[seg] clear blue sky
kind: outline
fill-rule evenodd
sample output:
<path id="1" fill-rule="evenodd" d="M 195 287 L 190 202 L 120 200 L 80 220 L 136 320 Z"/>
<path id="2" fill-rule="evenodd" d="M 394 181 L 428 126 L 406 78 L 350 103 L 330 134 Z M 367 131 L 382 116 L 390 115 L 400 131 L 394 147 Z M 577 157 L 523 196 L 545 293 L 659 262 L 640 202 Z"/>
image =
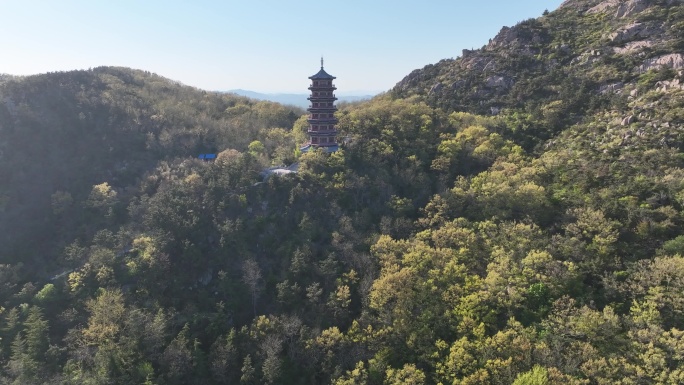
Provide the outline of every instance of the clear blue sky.
<path id="1" fill-rule="evenodd" d="M 442 0 L 406 1 L 402 0 L 330 1 L 293 0 L 163 0 L 0 0 L 0 73 L 23 75 L 113 65 L 147 70 L 186 84 L 209 90 L 245 89 L 262 92 L 307 92 L 308 77 L 318 71 L 322 54 L 326 70 L 337 77 L 338 93 L 387 90 L 413 70 L 446 58 L 459 57 L 462 49 L 480 48 L 502 28 L 557 8 L 563 0 L 492 0 L 488 1 Z"/>

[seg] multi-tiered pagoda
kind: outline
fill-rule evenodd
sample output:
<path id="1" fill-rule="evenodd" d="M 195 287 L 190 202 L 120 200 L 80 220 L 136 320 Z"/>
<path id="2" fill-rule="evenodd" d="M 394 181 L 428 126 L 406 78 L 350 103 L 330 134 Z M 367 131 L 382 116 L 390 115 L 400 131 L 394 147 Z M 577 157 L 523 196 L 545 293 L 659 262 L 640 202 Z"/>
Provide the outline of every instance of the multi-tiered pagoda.
<path id="1" fill-rule="evenodd" d="M 337 109 L 335 105 L 336 98 L 334 92 L 336 88 L 333 83 L 335 77 L 325 72 L 323 66 L 323 60 L 321 57 L 321 68 L 319 72 L 308 78 L 312 80 L 309 89 L 311 93 L 308 99 L 310 101 L 308 121 L 309 125 L 308 131 L 309 139 L 301 149 L 304 153 L 313 148 L 321 148 L 329 152 L 333 152 L 338 149 L 336 125 L 339 121 L 333 116 Z"/>

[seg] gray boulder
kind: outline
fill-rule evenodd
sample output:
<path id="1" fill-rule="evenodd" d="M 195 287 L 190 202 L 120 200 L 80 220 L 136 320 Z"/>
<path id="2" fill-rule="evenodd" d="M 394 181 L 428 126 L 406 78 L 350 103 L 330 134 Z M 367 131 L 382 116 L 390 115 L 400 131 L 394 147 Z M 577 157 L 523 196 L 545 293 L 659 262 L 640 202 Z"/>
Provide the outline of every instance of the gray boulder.
<path id="1" fill-rule="evenodd" d="M 625 3 L 620 3 L 617 8 L 616 15 L 617 18 L 622 18 L 631 16 L 642 11 L 648 7 L 650 2 L 649 0 L 631 0 Z"/>

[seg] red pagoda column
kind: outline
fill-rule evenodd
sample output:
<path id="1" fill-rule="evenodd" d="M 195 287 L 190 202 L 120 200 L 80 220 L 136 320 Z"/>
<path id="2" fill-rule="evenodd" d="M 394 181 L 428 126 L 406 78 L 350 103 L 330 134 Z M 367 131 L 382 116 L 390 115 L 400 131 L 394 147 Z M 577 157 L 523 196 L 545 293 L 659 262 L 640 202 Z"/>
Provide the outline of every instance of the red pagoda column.
<path id="1" fill-rule="evenodd" d="M 332 84 L 335 77 L 325 72 L 323 68 L 323 58 L 321 58 L 321 68 L 319 72 L 308 78 L 312 80 L 309 89 L 311 93 L 309 98 L 310 104 L 307 110 L 309 113 L 308 119 L 309 127 L 308 129 L 309 141 L 300 149 L 305 152 L 313 148 L 320 148 L 324 149 L 328 152 L 333 152 L 338 149 L 336 125 L 339 121 L 333 116 L 337 109 L 335 105 L 336 98 L 334 92 L 337 88 Z"/>

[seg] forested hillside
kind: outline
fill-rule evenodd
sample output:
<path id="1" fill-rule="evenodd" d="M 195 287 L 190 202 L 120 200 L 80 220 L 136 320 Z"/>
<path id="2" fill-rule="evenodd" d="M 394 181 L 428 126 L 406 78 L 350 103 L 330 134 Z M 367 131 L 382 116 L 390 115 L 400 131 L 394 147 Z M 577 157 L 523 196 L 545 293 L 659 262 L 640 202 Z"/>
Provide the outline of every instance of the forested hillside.
<path id="1" fill-rule="evenodd" d="M 94 184 L 109 183 L 119 195 L 129 196 L 145 173 L 155 167 L 159 161 L 170 161 L 228 148 L 245 150 L 252 139 L 271 137 L 269 149 L 280 162 L 293 157 L 294 142 L 289 133 L 293 123 L 304 111 L 268 102 L 258 102 L 228 94 L 211 93 L 180 85 L 156 75 L 122 68 L 103 67 L 92 70 L 56 73 L 0 81 L 0 181 L 0 253 L 4 261 L 44 264 L 46 255 L 54 255 L 75 237 L 93 230 L 91 219 L 102 216 L 83 206 Z M 55 229 L 72 233 L 55 234 Z"/>
<path id="2" fill-rule="evenodd" d="M 337 114 L 345 143 L 337 153 L 296 153 L 307 123 L 302 110 L 189 88 L 149 73 L 116 67 L 0 80 L 0 368 L 2 384 L 676 384 L 684 383 L 684 217 L 684 99 L 680 26 L 684 26 L 684 5 L 675 1 L 568 1 L 560 9 L 503 30 L 488 46 L 413 72 L 391 91 L 368 102 L 344 106 Z M 299 161 L 298 173 L 262 179 L 259 172 L 268 166 Z M 215 162 L 199 161 L 197 153 L 218 152 Z"/>

